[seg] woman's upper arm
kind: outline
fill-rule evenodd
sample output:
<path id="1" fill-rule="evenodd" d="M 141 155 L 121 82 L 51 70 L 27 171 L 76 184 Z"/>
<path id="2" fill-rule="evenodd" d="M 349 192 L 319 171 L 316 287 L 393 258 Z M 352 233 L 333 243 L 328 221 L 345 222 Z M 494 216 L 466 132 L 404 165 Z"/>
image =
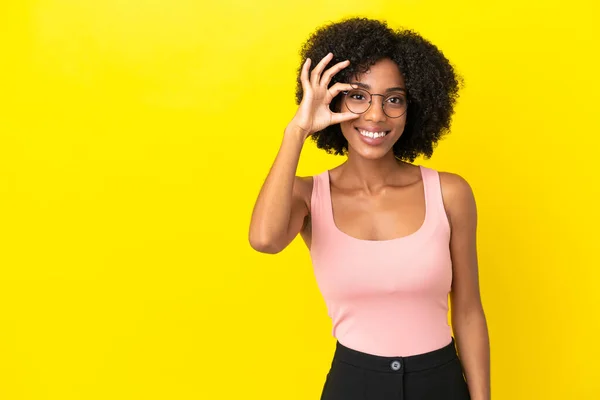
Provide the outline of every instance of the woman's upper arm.
<path id="1" fill-rule="evenodd" d="M 289 224 L 285 240 L 286 242 L 285 246 L 287 246 L 301 231 L 304 227 L 307 217 L 310 213 L 310 201 L 312 192 L 313 178 L 311 177 L 295 177 L 292 199 L 292 205 Z"/>
<path id="2" fill-rule="evenodd" d="M 450 173 L 441 173 L 441 179 L 444 202 L 449 217 L 451 228 L 450 250 L 452 259 L 453 277 L 451 296 L 452 307 L 454 313 L 467 313 L 481 308 L 476 237 L 477 233 L 477 209 L 474 194 L 468 182 L 459 175 Z"/>

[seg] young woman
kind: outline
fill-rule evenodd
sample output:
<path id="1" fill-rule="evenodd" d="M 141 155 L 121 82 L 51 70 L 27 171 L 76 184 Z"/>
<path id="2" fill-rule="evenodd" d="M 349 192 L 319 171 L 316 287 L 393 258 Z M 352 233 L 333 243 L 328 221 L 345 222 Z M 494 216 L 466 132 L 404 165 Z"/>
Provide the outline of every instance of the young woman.
<path id="1" fill-rule="evenodd" d="M 490 399 L 489 337 L 479 289 L 476 244 L 476 205 L 470 185 L 459 175 L 411 164 L 420 155 L 430 158 L 438 141 L 449 129 L 461 79 L 439 49 L 411 30 L 393 30 L 384 22 L 354 17 L 322 27 L 313 33 L 302 49 L 303 64 L 299 69 L 297 97 L 299 108 L 285 130 L 279 152 L 258 196 L 250 225 L 249 242 L 259 252 L 279 253 L 300 233 L 310 251 L 317 282 L 327 306 L 337 341 L 334 357 L 322 391 L 321 400 L 394 400 Z M 311 177 L 295 177 L 302 146 L 310 136 L 322 150 L 348 157 L 340 166 Z M 450 296 L 452 330 L 448 323 L 448 296 Z"/>

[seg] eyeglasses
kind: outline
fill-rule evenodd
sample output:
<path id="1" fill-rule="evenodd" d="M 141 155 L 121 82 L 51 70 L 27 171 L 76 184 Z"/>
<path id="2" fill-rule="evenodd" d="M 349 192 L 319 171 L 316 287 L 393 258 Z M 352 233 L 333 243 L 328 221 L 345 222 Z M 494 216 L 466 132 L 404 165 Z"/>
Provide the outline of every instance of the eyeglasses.
<path id="1" fill-rule="evenodd" d="M 385 115 L 391 118 L 398 118 L 406 113 L 408 105 L 408 101 L 405 94 L 399 91 L 390 93 L 385 95 L 377 94 L 372 94 L 364 89 L 357 88 L 347 91 L 343 91 L 345 98 L 345 104 L 349 111 L 356 114 L 363 114 L 372 106 L 372 96 L 380 96 L 384 99 L 382 103 L 382 108 Z"/>

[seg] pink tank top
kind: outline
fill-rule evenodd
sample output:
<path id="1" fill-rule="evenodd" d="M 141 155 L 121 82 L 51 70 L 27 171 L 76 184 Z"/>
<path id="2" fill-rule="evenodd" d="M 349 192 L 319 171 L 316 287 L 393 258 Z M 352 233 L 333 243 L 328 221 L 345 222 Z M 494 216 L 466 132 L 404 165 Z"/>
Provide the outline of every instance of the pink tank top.
<path id="1" fill-rule="evenodd" d="M 381 241 L 361 240 L 350 236 L 339 230 L 334 223 L 328 170 L 314 177 L 311 204 L 312 237 L 310 252 L 317 284 L 325 301 L 329 315 L 333 323 L 333 336 L 344 346 L 366 353 L 383 356 L 407 356 L 419 354 L 441 348 L 451 342 L 451 331 L 448 321 L 448 297 L 452 280 L 452 267 L 449 244 L 450 238 L 450 227 L 443 204 L 438 171 L 419 165 L 423 181 L 426 208 L 425 219 L 421 227 L 410 235 L 394 239 Z"/>

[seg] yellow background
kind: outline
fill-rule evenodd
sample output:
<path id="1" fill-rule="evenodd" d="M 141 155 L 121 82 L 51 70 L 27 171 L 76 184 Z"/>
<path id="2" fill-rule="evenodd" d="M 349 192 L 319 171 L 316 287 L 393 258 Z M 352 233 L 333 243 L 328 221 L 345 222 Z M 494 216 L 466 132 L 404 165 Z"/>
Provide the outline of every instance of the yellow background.
<path id="1" fill-rule="evenodd" d="M 294 92 L 299 47 L 316 26 L 347 16 L 360 15 L 387 19 L 391 26 L 413 28 L 438 45 L 466 79 L 450 136 L 439 145 L 432 159 L 415 162 L 463 175 L 473 186 L 479 209 L 479 252 L 481 289 L 492 341 L 492 386 L 494 399 L 598 399 L 600 395 L 598 330 L 599 282 L 598 95 L 598 7 L 594 1 L 391 1 L 371 0 L 270 2 L 266 1 L 119 0 L 12 0 L 0 4 L 0 399 L 317 399 L 333 352 L 330 324 L 312 274 L 308 253 L 299 239 L 277 256 L 258 254 L 247 245 L 248 224 L 255 197 L 277 151 L 283 129 L 295 111 Z M 317 150 L 312 142 L 306 145 L 297 173 L 315 174 L 344 160 Z"/>

